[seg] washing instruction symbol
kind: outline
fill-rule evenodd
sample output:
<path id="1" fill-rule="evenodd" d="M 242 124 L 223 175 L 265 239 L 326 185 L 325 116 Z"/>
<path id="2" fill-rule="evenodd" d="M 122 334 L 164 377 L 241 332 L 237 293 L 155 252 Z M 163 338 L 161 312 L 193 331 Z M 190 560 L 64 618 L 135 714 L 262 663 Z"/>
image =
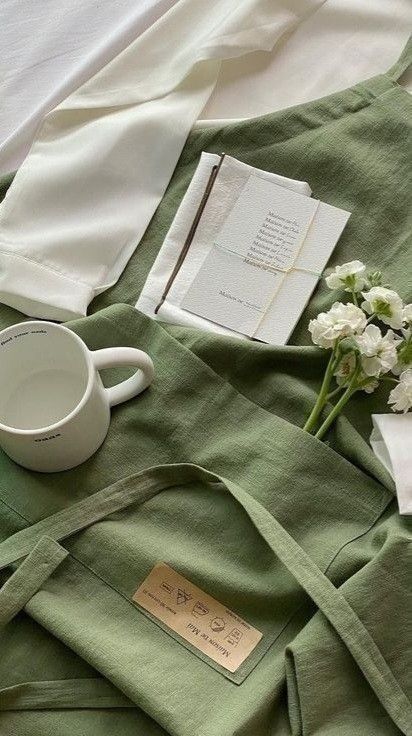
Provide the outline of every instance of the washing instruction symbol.
<path id="1" fill-rule="evenodd" d="M 229 644 L 233 646 L 237 646 L 239 643 L 242 637 L 242 633 L 239 629 L 235 628 L 230 632 L 230 634 L 225 637 Z"/>
<path id="2" fill-rule="evenodd" d="M 178 588 L 177 591 L 177 604 L 184 604 L 188 602 L 188 601 L 192 599 L 192 596 L 183 589 Z"/>
<path id="3" fill-rule="evenodd" d="M 161 588 L 163 588 L 167 593 L 172 594 L 174 591 L 174 587 L 170 585 L 170 584 L 164 581 L 161 584 Z"/>
<path id="4" fill-rule="evenodd" d="M 219 617 L 213 618 L 210 624 L 211 629 L 215 632 L 220 632 L 224 630 L 226 624 L 225 620 Z"/>
<path id="5" fill-rule="evenodd" d="M 192 610 L 193 615 L 197 617 L 203 616 L 209 613 L 209 609 L 201 602 L 197 601 Z"/>

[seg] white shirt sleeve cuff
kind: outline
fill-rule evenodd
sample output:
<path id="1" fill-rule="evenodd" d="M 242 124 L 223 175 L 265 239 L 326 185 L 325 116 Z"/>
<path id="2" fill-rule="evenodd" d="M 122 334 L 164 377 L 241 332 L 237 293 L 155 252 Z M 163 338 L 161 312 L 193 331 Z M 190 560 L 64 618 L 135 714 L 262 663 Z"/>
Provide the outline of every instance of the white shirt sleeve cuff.
<path id="1" fill-rule="evenodd" d="M 2 251 L 0 255 L 0 302 L 17 309 L 32 317 L 64 321 L 86 315 L 88 305 L 94 295 L 94 288 L 90 285 L 73 279 L 47 266 L 19 255 Z"/>

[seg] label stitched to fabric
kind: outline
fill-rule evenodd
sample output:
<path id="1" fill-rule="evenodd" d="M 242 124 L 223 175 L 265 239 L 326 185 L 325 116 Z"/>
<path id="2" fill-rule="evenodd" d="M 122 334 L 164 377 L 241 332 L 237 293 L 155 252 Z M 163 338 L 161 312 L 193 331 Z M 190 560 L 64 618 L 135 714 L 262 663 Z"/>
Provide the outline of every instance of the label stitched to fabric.
<path id="1" fill-rule="evenodd" d="M 158 563 L 133 595 L 133 600 L 160 621 L 214 661 L 231 672 L 235 672 L 255 648 L 262 637 L 262 633 L 247 623 L 243 619 L 196 586 L 164 563 Z"/>

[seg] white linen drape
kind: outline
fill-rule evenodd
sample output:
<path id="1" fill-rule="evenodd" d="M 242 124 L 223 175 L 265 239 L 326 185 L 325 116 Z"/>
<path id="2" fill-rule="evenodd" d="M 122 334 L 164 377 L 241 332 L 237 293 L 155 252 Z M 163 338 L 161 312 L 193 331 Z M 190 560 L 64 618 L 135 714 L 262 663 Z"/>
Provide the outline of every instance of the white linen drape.
<path id="1" fill-rule="evenodd" d="M 38 127 L 45 115 L 82 84 L 89 79 L 147 29 L 177 1 L 175 0 L 121 0 L 98 3 L 94 0 L 43 0 L 2 0 L 0 11 L 0 110 L 0 174 L 15 171 L 21 164 L 27 154 Z"/>
<path id="2" fill-rule="evenodd" d="M 238 57 L 257 49 L 268 51 L 306 15 L 322 4 L 321 0 L 209 0 L 180 0 L 168 12 L 89 81 L 46 116 L 31 150 L 18 172 L 0 209 L 0 300 L 32 316 L 62 320 L 85 314 L 91 299 L 116 281 L 142 236 L 163 194 L 190 129 L 213 90 L 222 59 Z"/>
<path id="3" fill-rule="evenodd" d="M 199 125 L 204 126 L 205 120 L 254 117 L 310 101 L 346 88 L 373 76 L 385 72 L 396 62 L 412 31 L 412 0 L 328 0 L 297 26 L 269 53 L 255 52 L 238 60 L 229 60 L 223 64 L 217 84 L 200 117 Z"/>

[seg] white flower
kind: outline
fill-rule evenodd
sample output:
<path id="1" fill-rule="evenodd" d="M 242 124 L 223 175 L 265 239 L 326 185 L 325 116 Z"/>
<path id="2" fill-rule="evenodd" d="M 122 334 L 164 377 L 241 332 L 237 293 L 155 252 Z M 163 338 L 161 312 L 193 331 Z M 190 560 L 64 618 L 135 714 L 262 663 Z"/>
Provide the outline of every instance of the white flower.
<path id="1" fill-rule="evenodd" d="M 412 330 L 410 326 L 406 329 L 402 329 L 402 334 L 404 339 L 398 344 L 398 357 L 397 364 L 392 368 L 392 372 L 396 375 L 400 374 L 412 364 Z"/>
<path id="2" fill-rule="evenodd" d="M 369 394 L 374 392 L 377 387 L 379 386 L 379 382 L 377 378 L 373 377 L 369 377 L 367 381 L 366 377 L 365 376 L 364 382 L 362 388 L 365 392 Z"/>
<path id="3" fill-rule="evenodd" d="M 394 411 L 401 411 L 405 413 L 412 408 L 412 369 L 406 369 L 400 376 L 399 384 L 390 392 L 390 395 L 388 401 L 389 404 L 393 404 L 392 409 Z"/>
<path id="4" fill-rule="evenodd" d="M 360 306 L 369 314 L 375 314 L 382 321 L 395 329 L 401 328 L 403 321 L 403 304 L 399 295 L 394 291 L 380 286 L 371 288 L 368 292 L 361 292 L 365 300 Z"/>
<path id="5" fill-rule="evenodd" d="M 335 267 L 334 271 L 329 275 L 325 279 L 327 286 L 331 289 L 343 289 L 348 292 L 360 292 L 367 282 L 365 275 L 366 267 L 360 260 L 355 260 Z"/>
<path id="6" fill-rule="evenodd" d="M 351 303 L 345 304 L 339 302 L 335 302 L 329 311 L 320 313 L 317 318 L 310 321 L 309 328 L 313 342 L 318 345 L 325 348 L 331 348 L 338 338 L 354 335 L 362 331 L 366 324 L 366 319 L 365 315 L 360 308 Z"/>
<path id="7" fill-rule="evenodd" d="M 343 356 L 338 365 L 334 373 L 335 378 L 338 385 L 341 385 L 347 382 L 348 379 L 352 374 L 356 364 L 355 355 L 352 351 L 352 353 L 347 353 Z"/>
<path id="8" fill-rule="evenodd" d="M 397 362 L 397 354 L 396 347 L 400 340 L 391 329 L 383 336 L 380 330 L 377 326 L 369 324 L 361 335 L 355 336 L 355 341 L 360 350 L 362 370 L 368 376 L 377 376 L 386 373 L 394 367 Z"/>
<path id="9" fill-rule="evenodd" d="M 353 353 L 346 353 L 342 358 L 334 374 L 336 382 L 340 386 L 347 383 L 354 371 L 356 364 L 355 354 Z M 368 377 L 361 371 L 358 376 L 357 382 L 366 393 L 371 393 L 379 386 L 379 381 L 374 377 Z"/>
<path id="10" fill-rule="evenodd" d="M 412 303 L 405 305 L 403 309 L 403 322 L 412 325 Z"/>

